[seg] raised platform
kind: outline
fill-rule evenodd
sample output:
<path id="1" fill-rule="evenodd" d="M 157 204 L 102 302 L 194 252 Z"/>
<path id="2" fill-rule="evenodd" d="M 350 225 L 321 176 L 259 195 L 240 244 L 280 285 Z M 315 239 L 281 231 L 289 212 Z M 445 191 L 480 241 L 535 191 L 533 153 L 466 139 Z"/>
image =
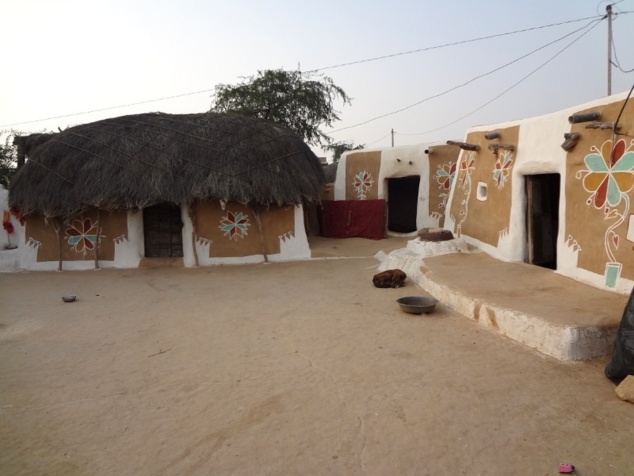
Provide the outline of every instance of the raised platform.
<path id="1" fill-rule="evenodd" d="M 380 253 L 376 256 L 381 262 L 378 270 L 402 268 L 410 278 L 445 305 L 495 332 L 502 334 L 561 361 L 585 360 L 610 354 L 615 336 L 628 296 L 595 288 L 560 275 L 553 271 L 523 263 L 499 261 L 478 250 L 468 250 L 457 239 L 442 244 L 409 242 L 406 248 L 393 251 L 388 255 Z"/>

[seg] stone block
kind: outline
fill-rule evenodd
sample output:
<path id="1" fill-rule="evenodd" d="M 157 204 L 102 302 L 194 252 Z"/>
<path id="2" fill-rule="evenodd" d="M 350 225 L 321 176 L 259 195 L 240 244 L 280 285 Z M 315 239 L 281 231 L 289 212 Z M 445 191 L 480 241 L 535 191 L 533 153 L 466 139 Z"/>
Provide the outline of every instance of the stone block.
<path id="1" fill-rule="evenodd" d="M 634 403 L 634 375 L 629 375 L 616 387 L 615 392 L 622 400 Z"/>

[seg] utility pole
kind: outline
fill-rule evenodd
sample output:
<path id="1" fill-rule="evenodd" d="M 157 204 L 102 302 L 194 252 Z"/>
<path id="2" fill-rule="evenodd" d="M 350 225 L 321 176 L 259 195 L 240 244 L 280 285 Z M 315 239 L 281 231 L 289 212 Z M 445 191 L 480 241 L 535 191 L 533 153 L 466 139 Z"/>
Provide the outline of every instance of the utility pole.
<path id="1" fill-rule="evenodd" d="M 608 19 L 608 96 L 612 96 L 612 5 L 608 5 L 605 9 L 606 15 L 605 15 Z"/>
<path id="2" fill-rule="evenodd" d="M 394 147 L 394 129 L 391 129 L 391 146 Z"/>

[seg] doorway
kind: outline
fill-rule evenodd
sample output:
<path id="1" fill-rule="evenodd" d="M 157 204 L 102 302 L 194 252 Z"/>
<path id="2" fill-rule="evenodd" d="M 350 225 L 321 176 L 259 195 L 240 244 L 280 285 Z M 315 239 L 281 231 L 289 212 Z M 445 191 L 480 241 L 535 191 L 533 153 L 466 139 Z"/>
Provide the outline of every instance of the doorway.
<path id="1" fill-rule="evenodd" d="M 551 269 L 557 269 L 557 242 L 559 222 L 560 174 L 540 174 L 525 176 L 525 187 L 527 199 L 526 221 L 527 239 L 527 263 Z"/>
<path id="2" fill-rule="evenodd" d="M 181 218 L 181 212 L 180 207 L 169 203 L 163 203 L 148 207 L 143 210 L 145 257 L 151 258 L 166 257 L 183 257 L 182 232 L 183 224 Z"/>
<path id="3" fill-rule="evenodd" d="M 407 177 L 387 179 L 388 191 L 388 201 L 387 205 L 388 219 L 388 231 L 400 233 L 411 233 L 417 231 L 416 221 L 419 189 L 420 181 L 420 176 L 409 176 Z"/>

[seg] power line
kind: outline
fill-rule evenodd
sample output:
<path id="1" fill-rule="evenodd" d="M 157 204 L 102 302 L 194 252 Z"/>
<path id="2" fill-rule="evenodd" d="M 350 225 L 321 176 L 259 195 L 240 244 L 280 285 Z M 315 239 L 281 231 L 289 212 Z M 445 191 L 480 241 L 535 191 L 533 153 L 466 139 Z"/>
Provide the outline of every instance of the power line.
<path id="1" fill-rule="evenodd" d="M 542 46 L 507 63 L 485 73 L 479 75 L 467 81 L 442 92 L 425 98 L 417 102 L 402 108 L 370 119 L 353 125 L 329 131 L 326 133 L 331 134 L 353 128 L 393 115 L 400 113 L 433 99 L 443 96 L 449 93 L 466 86 L 471 83 L 477 80 L 490 75 L 507 67 L 529 56 L 574 34 L 589 27 L 594 23 L 598 24 L 603 18 L 596 19 L 586 24 L 586 25 L 563 36 Z"/>
<path id="2" fill-rule="evenodd" d="M 611 65 L 612 64 L 618 68 L 621 72 L 625 73 L 629 73 L 634 72 L 634 68 L 627 70 L 623 69 L 617 56 L 616 48 L 614 40 L 614 38 L 612 35 L 611 40 L 612 50 L 614 54 L 614 60 L 616 61 L 611 61 Z"/>
<path id="3" fill-rule="evenodd" d="M 366 143 L 366 147 L 374 144 L 386 138 L 392 134 L 391 132 L 374 141 L 367 144 Z"/>
<path id="4" fill-rule="evenodd" d="M 214 88 L 193 92 L 185 93 L 177 95 L 160 98 L 133 103 L 86 111 L 57 116 L 41 119 L 9 124 L 1 125 L 0 128 L 10 127 L 52 120 L 93 113 L 106 111 L 121 108 L 145 104 L 166 100 L 184 97 L 213 91 Z"/>
<path id="5" fill-rule="evenodd" d="M 311 73 L 352 65 L 406 55 L 437 49 L 506 36 L 531 31 L 553 27 L 598 18 L 594 16 L 534 27 L 508 32 L 439 45 L 382 56 L 324 67 L 306 71 L 306 73 Z M 1 125 L 0 128 L 4 128 L 53 120 L 122 108 L 162 101 L 211 92 L 216 88 L 211 88 L 203 90 L 143 101 L 80 112 L 27 121 Z M 632 12 L 620 12 L 620 14 L 630 13 Z"/>
<path id="6" fill-rule="evenodd" d="M 599 24 L 599 20 L 597 22 L 554 55 L 535 69 L 505 90 L 477 108 L 455 120 L 440 127 L 416 134 L 406 134 L 409 135 L 423 135 L 438 131 L 450 126 L 468 117 L 487 106 L 520 84 L 552 61 L 584 36 L 594 29 Z"/>
<path id="7" fill-rule="evenodd" d="M 326 70 L 353 65 L 381 60 L 401 56 L 459 45 L 490 39 L 502 37 L 520 33 L 542 29 L 588 20 L 592 20 L 597 19 L 597 16 L 583 18 L 534 27 L 481 37 L 438 45 L 434 46 L 421 48 L 413 50 L 375 57 L 344 63 L 323 67 L 307 71 L 304 73 L 313 73 Z"/>

